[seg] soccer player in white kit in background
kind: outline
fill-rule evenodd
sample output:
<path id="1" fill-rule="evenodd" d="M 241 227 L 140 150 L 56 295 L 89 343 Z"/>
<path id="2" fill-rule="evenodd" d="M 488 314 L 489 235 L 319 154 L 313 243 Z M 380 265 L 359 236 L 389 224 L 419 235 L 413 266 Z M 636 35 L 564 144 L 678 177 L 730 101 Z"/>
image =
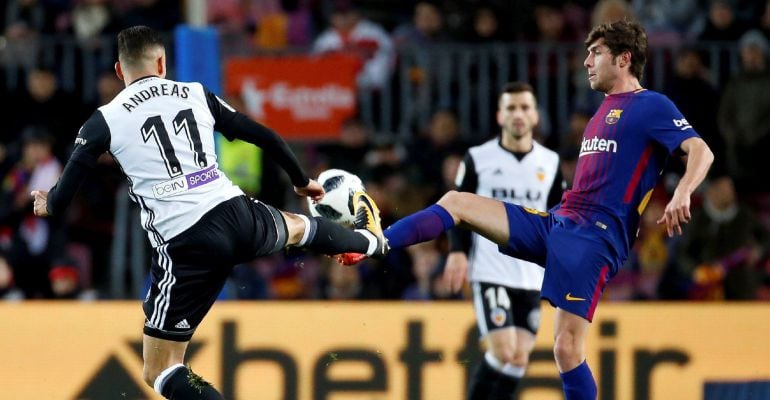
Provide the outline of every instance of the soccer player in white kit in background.
<path id="1" fill-rule="evenodd" d="M 223 395 L 183 365 L 187 346 L 195 330 L 215 301 L 234 265 L 293 246 L 302 246 L 317 252 L 332 255 L 354 250 L 375 257 L 384 256 L 388 249 L 382 234 L 377 207 L 364 191 L 354 194 L 352 200 L 356 216 L 354 231 L 322 218 L 311 218 L 278 210 L 262 202 L 250 199 L 219 170 L 214 145 L 214 131 L 220 131 L 228 140 L 240 139 L 259 146 L 287 172 L 297 194 L 318 201 L 324 196 L 324 188 L 307 176 L 284 140 L 273 131 L 238 112 L 197 82 L 186 83 L 167 80 L 165 49 L 158 33 L 145 26 L 134 26 L 118 33 L 118 61 L 115 65 L 116 74 L 127 86 L 111 102 L 95 111 L 78 132 L 73 152 L 58 183 L 48 192 L 39 187 L 32 192 L 35 214 L 39 216 L 60 216 L 100 155 L 109 151 L 129 180 L 129 193 L 141 209 L 141 222 L 153 247 L 151 272 L 152 285 L 144 301 L 143 378 L 147 384 L 164 397 L 178 400 L 195 399 L 212 400 L 223 399 Z"/>
<path id="2" fill-rule="evenodd" d="M 496 244 L 476 233 L 456 228 L 449 231 L 450 245 L 444 275 L 454 292 L 459 291 L 466 276 L 471 284 L 474 308 L 481 336 L 485 343 L 486 351 L 469 384 L 467 399 L 472 400 L 511 399 L 524 375 L 540 321 L 540 293 L 544 272 L 539 265 L 505 255 L 499 251 Z M 479 195 L 544 211 L 559 202 L 564 186 L 559 167 L 559 155 L 534 141 L 533 132 L 540 119 L 532 86 L 521 81 L 505 84 L 498 99 L 497 121 L 502 131 L 498 137 L 469 149 L 458 171 L 456 182 L 458 191 L 475 193 Z"/>

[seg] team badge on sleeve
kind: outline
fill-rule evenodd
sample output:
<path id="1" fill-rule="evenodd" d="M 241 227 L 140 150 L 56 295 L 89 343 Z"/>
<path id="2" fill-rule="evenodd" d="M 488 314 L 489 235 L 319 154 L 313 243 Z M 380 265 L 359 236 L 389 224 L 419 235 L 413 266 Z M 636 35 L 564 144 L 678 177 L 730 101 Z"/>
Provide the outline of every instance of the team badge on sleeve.
<path id="1" fill-rule="evenodd" d="M 609 125 L 617 123 L 619 120 L 623 111 L 622 109 L 611 109 L 606 116 L 605 119 L 606 124 L 610 124 Z"/>

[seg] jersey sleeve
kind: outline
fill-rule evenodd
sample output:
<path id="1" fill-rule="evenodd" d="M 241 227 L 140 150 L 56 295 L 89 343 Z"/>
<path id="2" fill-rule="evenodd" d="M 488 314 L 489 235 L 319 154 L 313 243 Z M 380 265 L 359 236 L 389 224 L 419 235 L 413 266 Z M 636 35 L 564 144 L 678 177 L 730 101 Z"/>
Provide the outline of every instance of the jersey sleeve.
<path id="1" fill-rule="evenodd" d="M 567 185 L 565 181 L 559 165 L 557 165 L 556 172 L 554 179 L 548 194 L 547 203 L 547 209 L 550 209 L 560 203 L 563 193 Z"/>
<path id="2" fill-rule="evenodd" d="M 475 193 L 478 186 L 478 178 L 472 156 L 467 152 L 459 167 L 455 181 L 458 191 Z M 472 244 L 471 231 L 467 229 L 458 227 L 454 227 L 447 234 L 449 241 L 449 250 L 453 252 L 458 251 L 468 253 Z"/>
<path id="3" fill-rule="evenodd" d="M 73 151 L 70 157 L 71 161 L 78 162 L 91 168 L 95 167 L 98 158 L 105 152 L 109 150 L 110 142 L 110 130 L 101 112 L 97 109 L 83 125 L 79 131 L 75 141 Z"/>
<path id="4" fill-rule="evenodd" d="M 75 141 L 75 145 L 69 160 L 65 166 L 62 175 L 57 183 L 48 193 L 47 206 L 48 213 L 53 216 L 58 215 L 69 203 L 82 183 L 87 177 L 91 170 L 96 166 L 99 156 L 109 150 L 110 142 L 110 133 L 109 128 L 101 112 L 97 110 L 82 126 Z"/>
<path id="5" fill-rule="evenodd" d="M 475 164 L 470 153 L 467 153 L 459 166 L 455 180 L 455 184 L 458 191 L 475 193 L 478 186 L 478 177 L 475 168 Z"/>
<path id="6" fill-rule="evenodd" d="M 234 109 L 215 94 L 204 88 L 208 105 L 215 121 L 214 129 L 219 132 L 229 140 L 240 139 L 260 147 L 287 172 L 293 185 L 297 187 L 304 187 L 308 185 L 309 179 L 300 165 L 297 159 L 287 144 L 277 133 Z"/>
<path id="7" fill-rule="evenodd" d="M 700 137 L 697 133 L 673 103 L 673 102 L 666 97 L 661 95 L 652 99 L 649 110 L 650 114 L 648 120 L 651 124 L 650 134 L 652 139 L 667 148 L 670 153 L 676 153 L 680 151 L 680 146 L 683 141 L 692 137 Z"/>

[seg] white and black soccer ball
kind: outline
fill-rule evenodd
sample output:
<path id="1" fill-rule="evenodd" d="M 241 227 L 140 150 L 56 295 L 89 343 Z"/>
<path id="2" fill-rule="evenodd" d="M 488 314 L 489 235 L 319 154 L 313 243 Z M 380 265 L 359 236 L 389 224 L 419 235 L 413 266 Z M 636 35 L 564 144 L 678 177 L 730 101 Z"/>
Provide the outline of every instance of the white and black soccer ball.
<path id="1" fill-rule="evenodd" d="M 325 196 L 320 202 L 314 203 L 308 197 L 308 205 L 311 215 L 317 217 L 324 217 L 342 225 L 351 227 L 354 225 L 355 217 L 352 204 L 352 197 L 354 193 L 365 190 L 361 179 L 356 175 L 340 169 L 330 169 L 320 173 L 317 179 L 318 183 L 325 189 Z"/>

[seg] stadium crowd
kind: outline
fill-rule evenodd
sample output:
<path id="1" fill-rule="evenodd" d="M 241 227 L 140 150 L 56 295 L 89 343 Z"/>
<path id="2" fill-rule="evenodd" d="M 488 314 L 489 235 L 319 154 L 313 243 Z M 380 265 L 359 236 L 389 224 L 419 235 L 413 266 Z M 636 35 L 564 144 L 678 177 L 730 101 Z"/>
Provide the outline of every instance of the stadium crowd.
<path id="1" fill-rule="evenodd" d="M 209 23 L 218 29 L 225 54 L 288 49 L 311 52 L 344 51 L 360 55 L 366 64 L 357 77 L 358 86 L 376 88 L 389 84 L 393 59 L 404 46 L 427 46 L 438 43 L 547 42 L 580 43 L 592 24 L 624 17 L 637 18 L 647 29 L 651 45 L 677 46 L 676 57 L 665 61 L 671 73 L 664 90 L 716 153 L 717 165 L 695 200 L 693 218 L 682 237 L 669 238 L 656 222 L 681 171 L 672 169 L 648 206 L 631 258 L 607 289 L 606 297 L 615 300 L 770 300 L 770 182 L 765 175 L 770 147 L 770 68 L 767 64 L 770 39 L 770 2 L 735 0 L 684 0 L 675 2 L 650 0 L 500 1 L 448 0 L 444 1 L 220 0 L 207 2 Z M 103 156 L 96 174 L 82 187 L 66 217 L 49 221 L 33 216 L 29 188 L 47 188 L 55 183 L 79 127 L 94 108 L 106 103 L 124 87 L 111 71 L 114 55 L 98 56 L 93 66 L 96 96 L 89 98 L 78 81 L 70 91 L 63 86 L 58 54 L 51 54 L 45 39 L 54 35 L 70 35 L 82 50 L 128 26 L 143 24 L 168 33 L 183 20 L 183 2 L 152 0 L 8 0 L 0 15 L 0 88 L 6 116 L 0 143 L 0 297 L 7 299 L 42 298 L 109 298 L 108 285 L 117 196 L 124 195 L 124 179 L 111 157 Z M 312 176 L 327 168 L 341 168 L 359 175 L 382 212 L 384 226 L 435 201 L 453 185 L 457 167 L 467 147 L 489 137 L 463 134 L 455 106 L 433 103 L 430 121 L 407 138 L 375 132 L 360 119 L 351 117 L 340 127 L 340 139 L 333 143 L 292 142 Z M 295 250 L 260 259 L 236 269 L 221 297 L 233 299 L 459 299 L 468 294 L 452 295 L 441 278 L 447 247 L 446 239 L 390 253 L 386 260 L 367 260 L 355 268 L 339 266 L 334 260 Z M 597 106 L 596 99 L 576 100 L 570 111 L 569 130 L 549 133 L 545 120 L 540 139 L 562 155 L 562 172 L 569 183 L 579 153 L 582 131 Z M 281 208 L 307 212 L 304 200 L 292 197 L 289 182 L 269 159 L 263 160 L 252 195 Z M 704 42 L 727 42 L 739 48 L 738 73 L 724 67 L 715 73 L 694 44 Z M 357 30 L 363 39 L 353 43 L 339 40 L 340 31 Z M 556 79 L 533 74 L 530 79 Z"/>

